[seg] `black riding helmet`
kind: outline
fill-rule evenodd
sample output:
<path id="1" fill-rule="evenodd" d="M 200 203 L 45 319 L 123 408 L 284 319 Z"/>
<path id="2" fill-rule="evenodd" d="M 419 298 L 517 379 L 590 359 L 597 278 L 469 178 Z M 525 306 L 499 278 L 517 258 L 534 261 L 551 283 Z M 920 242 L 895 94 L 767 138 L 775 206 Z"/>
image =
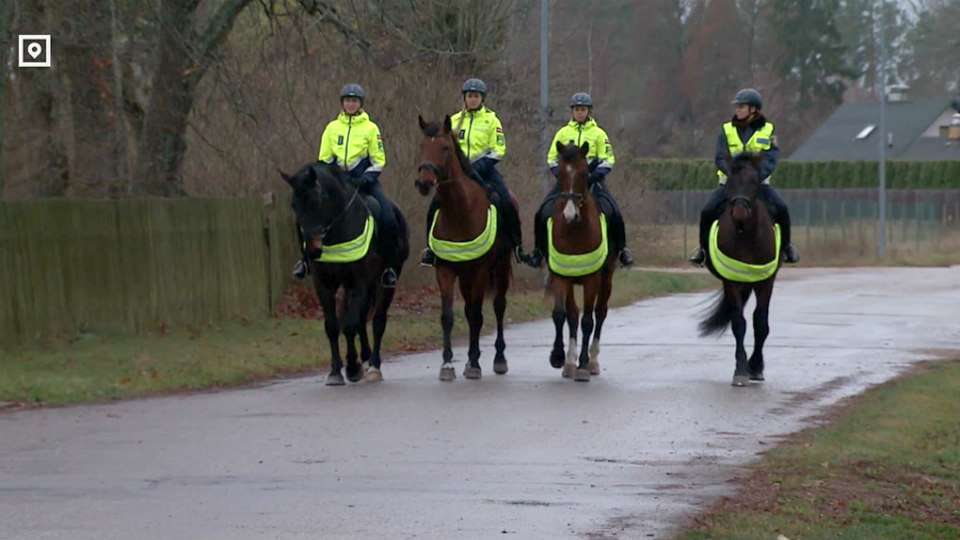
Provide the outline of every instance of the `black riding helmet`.
<path id="1" fill-rule="evenodd" d="M 762 108 L 762 101 L 761 94 L 756 90 L 752 88 L 746 88 L 738 91 L 731 103 L 734 104 L 744 104 L 756 107 L 758 110 Z"/>
<path id="2" fill-rule="evenodd" d="M 358 84 L 354 83 L 348 83 L 342 87 L 340 94 L 341 101 L 347 97 L 355 97 L 359 99 L 361 107 L 363 106 L 365 97 L 364 89 Z"/>
<path id="3" fill-rule="evenodd" d="M 483 99 L 485 99 L 487 92 L 487 86 L 480 78 L 468 78 L 463 84 L 461 88 L 461 93 L 464 94 L 468 92 L 476 92 L 480 94 Z"/>
<path id="4" fill-rule="evenodd" d="M 572 108 L 576 106 L 585 106 L 592 109 L 593 105 L 593 101 L 591 97 L 588 93 L 582 92 L 577 92 L 572 95 L 570 99 L 570 107 Z"/>

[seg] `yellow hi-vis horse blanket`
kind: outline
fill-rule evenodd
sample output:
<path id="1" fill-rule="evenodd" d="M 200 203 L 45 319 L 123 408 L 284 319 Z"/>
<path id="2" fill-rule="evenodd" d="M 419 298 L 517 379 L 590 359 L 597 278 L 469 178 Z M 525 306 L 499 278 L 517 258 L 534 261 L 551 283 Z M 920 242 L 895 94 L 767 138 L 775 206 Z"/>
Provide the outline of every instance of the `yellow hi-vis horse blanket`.
<path id="1" fill-rule="evenodd" d="M 780 228 L 778 224 L 773 224 L 775 239 L 775 255 L 772 261 L 764 264 L 748 264 L 727 256 L 719 249 L 718 242 L 719 221 L 714 221 L 711 227 L 709 239 L 709 253 L 714 269 L 724 278 L 732 281 L 750 283 L 762 281 L 772 276 L 778 268 L 781 243 Z"/>

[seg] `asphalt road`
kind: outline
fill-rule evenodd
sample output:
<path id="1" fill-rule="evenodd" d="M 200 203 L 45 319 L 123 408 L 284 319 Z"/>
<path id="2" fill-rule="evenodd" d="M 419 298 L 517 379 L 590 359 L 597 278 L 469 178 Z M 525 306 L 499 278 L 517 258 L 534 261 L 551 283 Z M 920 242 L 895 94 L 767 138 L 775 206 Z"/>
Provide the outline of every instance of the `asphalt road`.
<path id="1" fill-rule="evenodd" d="M 695 324 L 711 299 L 711 293 L 683 294 L 646 301 L 610 312 L 600 353 L 602 374 L 586 384 L 563 379 L 547 362 L 554 329 L 548 320 L 509 326 L 506 335 L 510 374 L 492 374 L 492 336 L 482 339 L 483 380 L 439 383 L 440 351 L 394 357 L 384 363 L 384 383 L 325 387 L 322 376 L 276 381 L 254 388 L 99 405 L 0 413 L 0 538 L 45 539 L 273 538 L 480 539 L 503 538 L 662 538 L 714 497 L 730 493 L 738 467 L 777 443 L 780 436 L 804 428 L 823 407 L 896 375 L 912 363 L 959 347 L 960 268 L 785 269 L 777 283 L 771 308 L 771 334 L 765 347 L 767 381 L 733 389 L 733 337 L 698 338 Z M 458 373 L 462 369 L 465 349 L 456 349 Z"/>

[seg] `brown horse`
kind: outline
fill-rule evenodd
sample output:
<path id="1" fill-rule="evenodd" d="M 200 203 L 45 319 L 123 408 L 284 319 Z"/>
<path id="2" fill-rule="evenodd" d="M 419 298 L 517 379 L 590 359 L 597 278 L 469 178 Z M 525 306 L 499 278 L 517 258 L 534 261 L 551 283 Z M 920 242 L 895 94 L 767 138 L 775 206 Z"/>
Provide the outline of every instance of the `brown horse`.
<path id="1" fill-rule="evenodd" d="M 453 325 L 454 284 L 458 279 L 461 294 L 465 302 L 465 315 L 469 325 L 469 340 L 468 361 L 464 369 L 464 376 L 469 379 L 481 379 L 479 337 L 483 321 L 482 306 L 487 288 L 494 288 L 493 306 L 497 321 L 496 354 L 494 360 L 494 373 L 504 374 L 508 371 L 503 333 L 503 320 L 506 307 L 506 295 L 512 275 L 511 245 L 503 226 L 496 226 L 496 214 L 483 187 L 453 136 L 450 117 L 446 116 L 442 124 L 427 123 L 420 116 L 419 124 L 424 136 L 419 152 L 418 178 L 414 184 L 420 193 L 426 197 L 434 186 L 439 207 L 431 235 L 431 246 L 437 257 L 435 272 L 442 299 L 443 362 L 439 376 L 441 381 L 451 381 L 456 377 L 452 362 L 451 333 Z"/>
<path id="2" fill-rule="evenodd" d="M 730 174 L 725 187 L 727 200 L 726 207 L 712 229 L 707 262 L 708 269 L 723 282 L 722 294 L 716 304 L 700 323 L 700 335 L 721 334 L 731 325 L 736 341 L 736 365 L 732 386 L 747 386 L 750 380 L 763 381 L 764 362 L 762 348 L 769 333 L 768 314 L 775 279 L 780 263 L 780 239 L 778 230 L 773 223 L 765 204 L 758 199 L 759 183 L 757 168 L 761 155 L 740 154 L 730 162 Z M 756 292 L 756 305 L 753 315 L 754 337 L 754 350 L 748 361 L 744 344 L 746 325 L 743 310 L 752 292 Z"/>
<path id="3" fill-rule="evenodd" d="M 553 318 L 556 328 L 556 335 L 549 361 L 554 368 L 563 368 L 562 375 L 578 381 L 589 381 L 591 375 L 599 374 L 598 354 L 601 331 L 608 309 L 608 301 L 612 291 L 612 279 L 617 259 L 615 251 L 610 250 L 607 242 L 605 220 L 588 188 L 588 170 L 585 158 L 589 149 L 589 142 L 579 147 L 573 144 L 565 145 L 557 141 L 559 182 L 559 191 L 548 227 L 548 264 L 550 271 L 550 289 L 554 298 Z M 574 284 L 583 285 L 582 343 L 577 362 L 577 344 L 578 308 L 574 294 Z M 564 319 L 569 327 L 570 340 L 568 352 L 564 354 L 563 331 Z"/>

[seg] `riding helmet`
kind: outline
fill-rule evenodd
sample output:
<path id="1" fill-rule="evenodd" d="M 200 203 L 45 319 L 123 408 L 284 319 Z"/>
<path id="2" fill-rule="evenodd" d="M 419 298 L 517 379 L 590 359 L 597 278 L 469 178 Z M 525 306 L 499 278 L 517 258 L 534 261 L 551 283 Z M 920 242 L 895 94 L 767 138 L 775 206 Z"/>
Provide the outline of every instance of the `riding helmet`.
<path id="1" fill-rule="evenodd" d="M 732 101 L 732 104 L 744 104 L 754 106 L 759 110 L 762 106 L 762 101 L 761 94 L 756 90 L 752 88 L 746 88 L 738 91 Z"/>
<path id="2" fill-rule="evenodd" d="M 468 78 L 463 84 L 461 88 L 461 93 L 464 94 L 468 92 L 478 92 L 484 99 L 487 93 L 487 86 L 480 78 Z"/>
<path id="3" fill-rule="evenodd" d="M 577 92 L 572 95 L 570 99 L 570 107 L 572 108 L 576 106 L 585 106 L 589 108 L 593 108 L 593 101 L 591 97 L 588 93 L 582 92 Z"/>
<path id="4" fill-rule="evenodd" d="M 341 100 L 347 97 L 355 97 L 359 99 L 362 107 L 365 97 L 365 93 L 363 89 L 359 84 L 353 83 L 348 83 L 342 87 L 340 95 Z"/>

